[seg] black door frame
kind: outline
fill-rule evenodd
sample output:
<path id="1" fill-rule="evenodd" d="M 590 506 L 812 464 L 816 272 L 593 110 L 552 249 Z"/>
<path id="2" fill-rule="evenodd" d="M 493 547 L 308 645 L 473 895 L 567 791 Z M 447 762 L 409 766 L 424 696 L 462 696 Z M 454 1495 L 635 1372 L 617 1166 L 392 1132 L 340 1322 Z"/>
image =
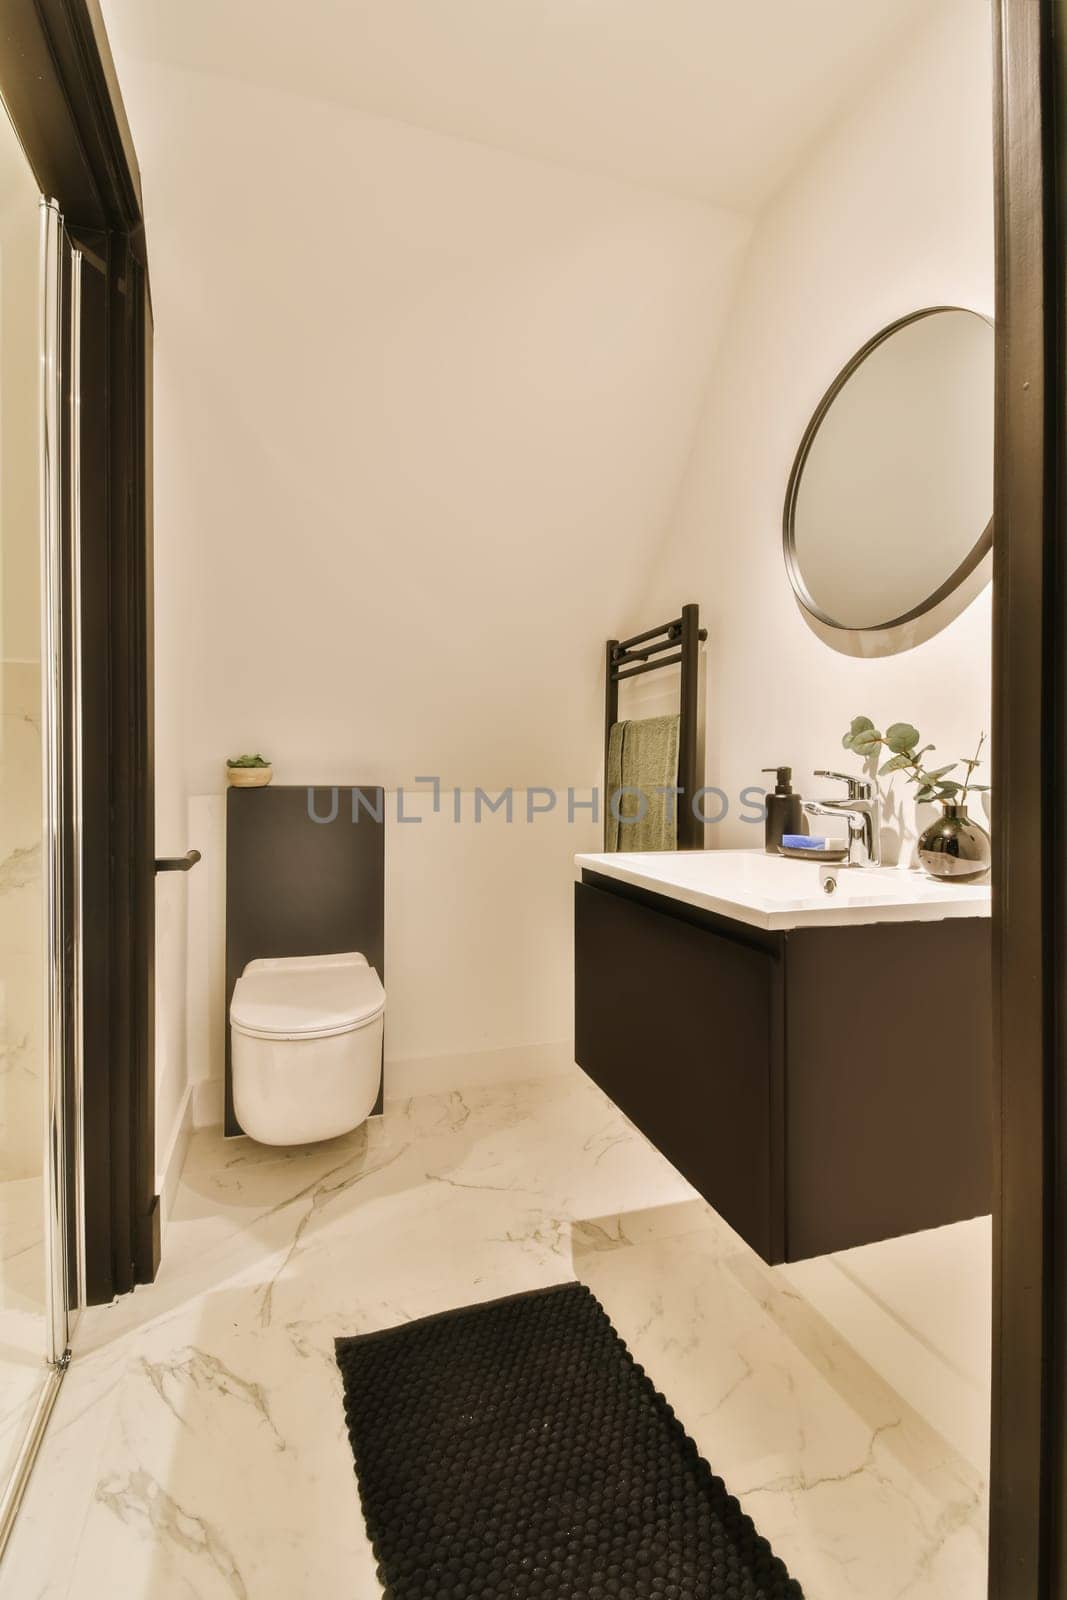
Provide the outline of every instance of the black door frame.
<path id="1" fill-rule="evenodd" d="M 95 319 L 83 344 L 83 374 L 91 383 L 96 406 L 82 428 L 83 519 L 83 790 L 85 1020 L 84 1039 L 86 1281 L 89 1302 L 105 1301 L 154 1276 L 159 1260 L 159 1213 L 155 1185 L 154 950 L 154 854 L 150 400 L 152 328 L 139 178 L 96 0 L 3 0 L 0 10 L 0 91 L 43 195 L 55 200 L 94 280 L 82 310 Z"/>
<path id="2" fill-rule="evenodd" d="M 1064 1534 L 1067 1344 L 1065 1292 L 1067 1052 L 1067 817 L 1063 785 L 1067 775 L 1067 571 L 1063 496 L 1067 418 L 1064 406 L 1064 223 L 1060 139 L 1064 90 L 1065 0 L 994 0 L 997 299 L 997 392 L 994 572 L 994 963 L 996 1151 L 994 1231 L 994 1345 L 989 1593 L 996 1600 L 1058 1600 L 1067 1594 Z"/>

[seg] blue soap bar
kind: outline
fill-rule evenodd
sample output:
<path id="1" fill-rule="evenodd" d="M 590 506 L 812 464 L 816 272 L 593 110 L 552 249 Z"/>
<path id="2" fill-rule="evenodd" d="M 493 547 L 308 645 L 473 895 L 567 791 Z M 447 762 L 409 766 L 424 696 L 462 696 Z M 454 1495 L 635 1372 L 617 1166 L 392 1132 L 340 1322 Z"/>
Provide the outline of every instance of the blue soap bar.
<path id="1" fill-rule="evenodd" d="M 825 837 L 806 835 L 785 834 L 782 839 L 782 845 L 786 848 L 797 849 L 823 850 L 828 846 Z"/>

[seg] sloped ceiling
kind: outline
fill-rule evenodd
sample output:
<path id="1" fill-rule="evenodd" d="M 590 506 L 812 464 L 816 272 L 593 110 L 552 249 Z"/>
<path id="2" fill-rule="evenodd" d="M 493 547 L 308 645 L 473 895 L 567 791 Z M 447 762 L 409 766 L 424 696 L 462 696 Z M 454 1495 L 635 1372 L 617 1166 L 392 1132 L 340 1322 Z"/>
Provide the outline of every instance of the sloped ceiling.
<path id="1" fill-rule="evenodd" d="M 298 93 L 543 159 L 560 161 L 747 211 L 758 209 L 817 134 L 863 86 L 901 35 L 934 0 L 300 0 L 107 0 L 108 29 L 121 53 Z"/>
<path id="2" fill-rule="evenodd" d="M 904 0 L 374 0 L 106 0 L 104 12 L 142 170 L 156 326 L 157 744 L 194 794 L 218 787 L 224 756 L 249 747 L 272 755 L 282 781 L 405 783 L 431 772 L 460 787 L 595 782 L 601 764 L 602 640 L 641 615 L 640 586 L 671 519 L 755 209 L 916 12 Z"/>

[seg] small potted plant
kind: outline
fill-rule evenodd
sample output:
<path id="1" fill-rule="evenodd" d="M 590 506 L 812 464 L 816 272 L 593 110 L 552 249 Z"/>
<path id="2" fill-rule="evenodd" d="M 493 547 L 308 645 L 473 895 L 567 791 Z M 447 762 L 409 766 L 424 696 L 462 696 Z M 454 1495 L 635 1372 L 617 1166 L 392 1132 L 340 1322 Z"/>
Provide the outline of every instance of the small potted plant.
<path id="1" fill-rule="evenodd" d="M 267 786 L 271 781 L 273 772 L 271 763 L 258 754 L 247 754 L 227 760 L 227 779 L 230 786 L 253 787 Z"/>
<path id="2" fill-rule="evenodd" d="M 932 744 L 920 745 L 920 732 L 910 723 L 894 723 L 883 734 L 868 717 L 856 717 L 842 741 L 844 747 L 866 759 L 875 759 L 885 750 L 889 757 L 878 770 L 879 777 L 904 772 L 915 789 L 915 803 L 938 802 L 942 814 L 918 839 L 919 864 L 932 878 L 957 883 L 972 883 L 989 872 L 992 845 L 987 831 L 969 817 L 967 806 L 968 794 L 987 791 L 989 786 L 973 783 L 974 770 L 980 765 L 986 734 L 980 734 L 975 755 L 941 767 L 929 768 L 922 759 L 935 748 Z M 961 764 L 965 770 L 962 782 L 951 776 Z"/>

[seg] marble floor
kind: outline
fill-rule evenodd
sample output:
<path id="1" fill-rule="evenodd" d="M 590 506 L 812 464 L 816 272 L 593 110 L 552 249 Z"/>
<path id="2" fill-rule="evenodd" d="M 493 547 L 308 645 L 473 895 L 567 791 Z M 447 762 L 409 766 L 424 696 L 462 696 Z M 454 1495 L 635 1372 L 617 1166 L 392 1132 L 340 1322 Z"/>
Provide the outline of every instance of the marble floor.
<path id="1" fill-rule="evenodd" d="M 362 1524 L 332 1350 L 334 1337 L 577 1276 L 588 1283 L 697 1441 L 815 1600 L 978 1600 L 984 1592 L 984 1487 L 981 1471 L 910 1405 L 786 1276 L 763 1265 L 578 1071 L 544 1080 L 388 1103 L 385 1116 L 347 1140 L 285 1153 L 203 1132 L 193 1139 L 157 1283 L 82 1318 L 76 1353 L 0 1575 L 0 1600 L 189 1600 L 372 1600 L 381 1594 Z"/>
<path id="2" fill-rule="evenodd" d="M 5 1479 L 21 1445 L 46 1378 L 45 1281 L 42 1184 L 39 1177 L 0 1181 L 0 1483 Z"/>

